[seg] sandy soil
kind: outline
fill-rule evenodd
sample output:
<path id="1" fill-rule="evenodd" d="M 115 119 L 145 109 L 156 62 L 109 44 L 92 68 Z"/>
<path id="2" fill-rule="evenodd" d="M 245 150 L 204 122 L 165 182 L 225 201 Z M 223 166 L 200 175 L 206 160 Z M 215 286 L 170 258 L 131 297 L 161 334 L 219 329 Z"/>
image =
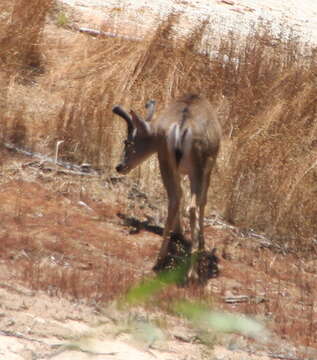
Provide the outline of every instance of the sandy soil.
<path id="1" fill-rule="evenodd" d="M 232 30 L 237 33 L 245 34 L 249 32 L 250 26 L 261 19 L 268 22 L 279 32 L 281 24 L 291 27 L 302 40 L 317 44 L 317 3 L 313 0 L 192 0 L 159 0 L 155 1 L 145 0 L 136 1 L 126 0 L 112 0 L 108 1 L 100 0 L 61 0 L 65 3 L 75 6 L 87 16 L 91 16 L 91 25 L 99 26 L 112 20 L 118 33 L 122 33 L 122 27 L 133 27 L 140 37 L 156 25 L 158 17 L 164 17 L 172 11 L 183 14 L 183 20 L 180 24 L 180 31 L 186 33 L 193 26 L 198 19 L 209 17 L 212 21 L 214 29 L 218 30 L 222 34 Z"/>

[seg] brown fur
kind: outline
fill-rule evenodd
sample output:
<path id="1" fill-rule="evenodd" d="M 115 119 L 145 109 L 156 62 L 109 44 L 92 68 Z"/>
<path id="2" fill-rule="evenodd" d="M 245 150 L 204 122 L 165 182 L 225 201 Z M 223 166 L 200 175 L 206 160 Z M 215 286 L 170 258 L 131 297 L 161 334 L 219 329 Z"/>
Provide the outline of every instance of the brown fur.
<path id="1" fill-rule="evenodd" d="M 132 111 L 130 124 L 136 129 L 129 135 L 122 162 L 117 166 L 117 170 L 122 173 L 126 173 L 138 165 L 151 155 L 157 153 L 163 183 L 168 194 L 168 214 L 164 230 L 163 241 L 154 270 L 159 271 L 165 268 L 170 261 L 173 238 L 169 236 L 174 233 L 174 238 L 181 239 L 181 242 L 186 243 L 183 236 L 181 202 L 182 194 L 181 177 L 187 175 L 190 181 L 191 199 L 189 210 L 191 229 L 191 241 L 189 249 L 199 254 L 191 256 L 190 273 L 202 282 L 207 279 L 202 279 L 202 274 L 208 274 L 208 270 L 202 273 L 200 263 L 208 258 L 199 255 L 205 252 L 203 221 L 211 171 L 215 163 L 221 140 L 221 128 L 216 115 L 216 111 L 204 96 L 193 94 L 189 94 L 174 101 L 158 116 L 149 122 L 145 122 Z M 126 120 L 130 116 L 122 109 L 116 106 L 113 111 Z"/>

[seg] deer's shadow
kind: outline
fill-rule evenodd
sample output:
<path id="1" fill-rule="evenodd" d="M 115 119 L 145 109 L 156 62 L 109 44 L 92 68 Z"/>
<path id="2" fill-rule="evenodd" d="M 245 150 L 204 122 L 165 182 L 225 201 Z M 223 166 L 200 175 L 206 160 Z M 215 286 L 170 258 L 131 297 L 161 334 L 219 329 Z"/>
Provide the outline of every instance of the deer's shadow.
<path id="1" fill-rule="evenodd" d="M 188 282 L 188 273 L 192 263 L 191 242 L 187 240 L 184 235 L 172 233 L 170 239 L 168 246 L 168 255 L 163 259 L 159 259 L 153 267 L 153 271 L 156 273 L 160 273 L 166 271 L 170 271 L 181 268 L 183 273 L 181 283 L 184 284 Z M 205 250 L 199 253 L 196 260 L 197 261 L 196 268 L 197 268 L 198 282 L 205 283 L 210 279 L 219 276 L 219 259 L 216 253 L 216 248 L 209 250 Z M 156 225 L 150 224 L 150 221 L 141 221 L 133 217 L 130 217 L 121 213 L 117 213 L 118 217 L 124 221 L 124 225 L 131 228 L 130 233 L 135 234 L 143 230 L 162 236 L 163 234 L 163 227 Z"/>

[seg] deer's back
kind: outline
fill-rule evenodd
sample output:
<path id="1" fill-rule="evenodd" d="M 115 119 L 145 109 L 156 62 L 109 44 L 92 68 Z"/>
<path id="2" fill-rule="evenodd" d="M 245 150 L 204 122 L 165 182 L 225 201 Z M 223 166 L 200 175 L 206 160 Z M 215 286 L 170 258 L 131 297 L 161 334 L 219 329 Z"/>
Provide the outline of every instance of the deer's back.
<path id="1" fill-rule="evenodd" d="M 221 137 L 221 128 L 217 118 L 216 112 L 208 100 L 204 96 L 196 95 L 187 95 L 178 99 L 165 108 L 159 116 L 153 120 L 153 126 L 157 135 L 165 137 L 175 123 L 182 129 L 189 129 L 192 136 L 193 147 L 196 144 L 205 151 L 210 152 L 218 151 L 218 149 Z"/>

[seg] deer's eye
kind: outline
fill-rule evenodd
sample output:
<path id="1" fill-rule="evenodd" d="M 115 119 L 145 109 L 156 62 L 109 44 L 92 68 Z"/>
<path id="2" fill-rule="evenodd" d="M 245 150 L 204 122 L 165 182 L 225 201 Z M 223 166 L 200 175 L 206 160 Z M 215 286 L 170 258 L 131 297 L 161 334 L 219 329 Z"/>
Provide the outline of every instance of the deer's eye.
<path id="1" fill-rule="evenodd" d="M 124 143 L 125 146 L 132 146 L 133 144 L 133 142 L 128 140 L 125 140 Z"/>

